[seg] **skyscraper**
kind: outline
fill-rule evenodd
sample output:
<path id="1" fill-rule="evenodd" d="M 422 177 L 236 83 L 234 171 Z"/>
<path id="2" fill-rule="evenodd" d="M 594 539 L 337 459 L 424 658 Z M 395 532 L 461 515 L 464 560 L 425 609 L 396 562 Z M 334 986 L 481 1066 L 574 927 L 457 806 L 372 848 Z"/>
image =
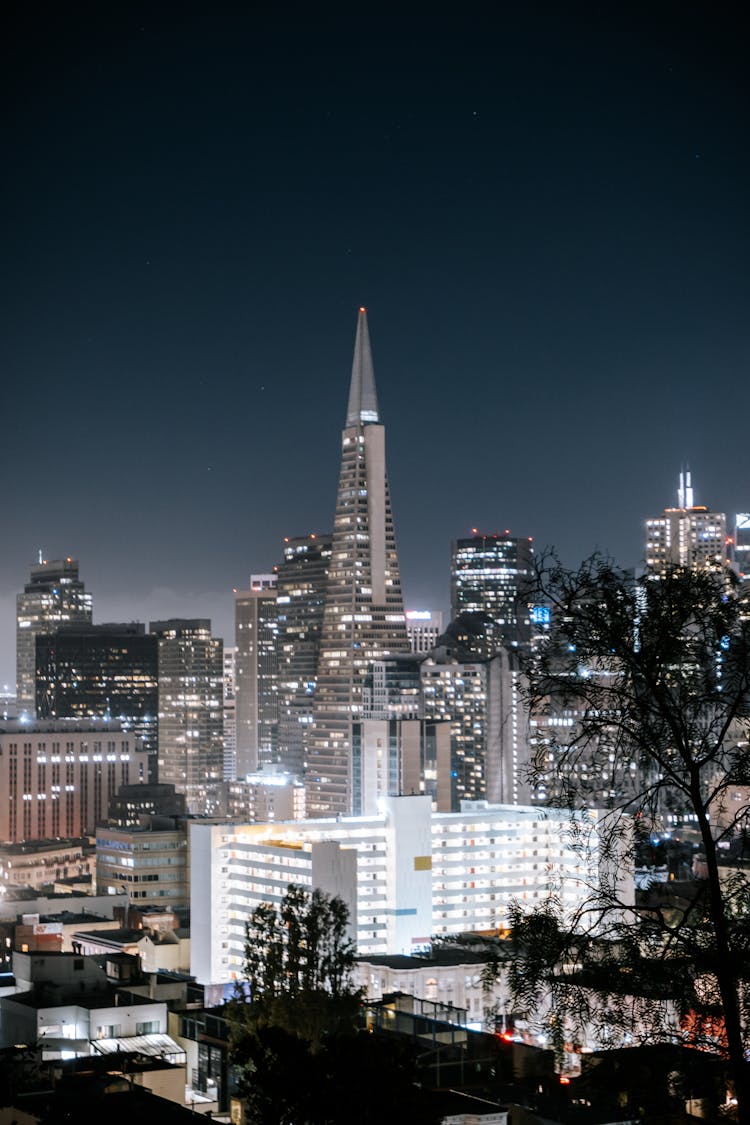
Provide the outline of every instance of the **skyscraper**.
<path id="1" fill-rule="evenodd" d="M 158 642 L 156 637 L 146 633 L 142 623 L 92 625 L 86 624 L 68 625 L 48 634 L 38 634 L 36 638 L 36 714 L 41 719 L 60 719 L 65 718 L 118 720 L 122 731 L 130 731 L 141 739 L 141 748 L 148 752 L 150 781 L 157 779 L 158 689 Z"/>
<path id="2" fill-rule="evenodd" d="M 527 590 L 530 585 L 533 567 L 532 539 L 513 537 L 507 532 L 488 535 L 475 532 L 472 537 L 455 540 L 452 545 L 451 576 L 451 616 L 454 624 L 465 615 L 481 617 L 483 627 L 479 630 L 470 629 L 462 636 L 459 623 L 458 634 L 465 648 L 475 656 L 489 658 L 502 647 L 515 647 L 528 644 L 531 638 L 531 611 Z"/>
<path id="3" fill-rule="evenodd" d="M 678 507 L 665 509 L 662 515 L 646 520 L 646 565 L 655 574 L 663 573 L 667 568 L 675 566 L 725 572 L 729 561 L 729 543 L 727 536 L 725 513 L 713 512 L 704 506 L 695 505 L 691 474 L 689 470 L 679 472 Z"/>
<path id="4" fill-rule="evenodd" d="M 278 632 L 276 574 L 251 575 L 249 591 L 235 591 L 235 711 L 236 733 L 236 777 L 241 779 L 261 766 L 276 761 L 278 738 L 278 705 L 277 682 L 278 659 L 277 644 Z"/>
<path id="5" fill-rule="evenodd" d="M 286 539 L 284 543 L 283 561 L 277 569 L 279 736 L 279 761 L 283 768 L 298 776 L 302 776 L 313 715 L 313 704 L 328 570 L 331 554 L 331 535 L 311 535 Z"/>
<path id="6" fill-rule="evenodd" d="M 314 702 L 314 724 L 306 776 L 308 815 L 346 814 L 352 810 L 352 723 L 361 716 L 363 687 L 370 663 L 388 653 L 409 652 L 385 457 L 385 433 L 378 406 L 366 311 L 359 310 L 346 423 L 342 436 L 342 456 Z"/>
<path id="7" fill-rule="evenodd" d="M 74 623 L 92 623 L 92 599 L 79 578 L 78 561 L 69 558 L 47 562 L 40 558 L 39 563 L 32 567 L 29 582 L 17 599 L 17 708 L 19 714 L 35 715 L 35 640 L 37 635 L 53 632 L 63 625 Z"/>
<path id="8" fill-rule="evenodd" d="M 175 785 L 178 791 L 185 794 L 189 812 L 210 815 L 217 811 L 223 772 L 223 641 L 211 635 L 211 621 L 203 619 L 172 619 L 150 623 L 150 631 L 159 639 L 159 782 Z"/>

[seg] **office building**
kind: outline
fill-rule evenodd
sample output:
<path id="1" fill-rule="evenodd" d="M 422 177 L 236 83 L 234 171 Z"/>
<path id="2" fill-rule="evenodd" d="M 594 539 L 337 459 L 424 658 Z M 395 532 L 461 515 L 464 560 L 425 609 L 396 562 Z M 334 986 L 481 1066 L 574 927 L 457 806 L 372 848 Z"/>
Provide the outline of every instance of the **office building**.
<path id="1" fill-rule="evenodd" d="M 39 563 L 31 568 L 30 580 L 17 600 L 17 713 L 34 717 L 36 692 L 35 679 L 35 639 L 37 635 L 52 632 L 67 624 L 90 624 L 92 619 L 92 598 L 80 580 L 78 562 L 70 558 L 45 562 L 40 557 Z"/>
<path id="2" fill-rule="evenodd" d="M 443 614 L 438 611 L 412 609 L 406 611 L 405 615 L 407 632 L 411 651 L 416 654 L 427 654 L 436 646 L 443 631 Z"/>
<path id="3" fill-rule="evenodd" d="M 137 745 L 133 736 L 121 730 L 119 723 L 67 720 L 32 722 L 15 721 L 0 723 L 0 791 L 5 795 L 0 804 L 0 840 L 12 842 L 90 835 L 106 816 L 110 800 L 122 785 L 147 780 L 148 757 Z"/>
<path id="4" fill-rule="evenodd" d="M 277 642 L 278 632 L 276 590 L 277 579 L 275 574 L 251 575 L 249 591 L 235 591 L 235 686 L 236 778 L 241 778 L 262 766 L 276 761 L 278 742 L 278 661 Z"/>
<path id="5" fill-rule="evenodd" d="M 192 824 L 190 828 L 192 928 L 191 972 L 203 984 L 221 984 L 242 976 L 246 922 L 257 905 L 266 902 L 278 906 L 290 883 L 340 896 L 347 905 L 359 955 L 409 953 L 428 949 L 434 935 L 447 937 L 469 931 L 496 931 L 507 926 L 511 901 L 533 909 L 554 895 L 571 916 L 601 879 L 597 813 L 491 805 L 486 802 L 466 802 L 458 813 L 433 814 L 429 796 L 385 797 L 380 813 L 367 817 L 342 817 L 273 824 Z M 625 869 L 620 873 L 623 902 L 632 902 L 632 876 Z"/>
<path id="6" fill-rule="evenodd" d="M 302 777 L 313 716 L 313 706 L 328 569 L 331 555 L 332 536 L 311 534 L 307 536 L 284 539 L 283 562 L 277 567 L 279 749 L 279 763 L 285 770 Z"/>
<path id="7" fill-rule="evenodd" d="M 224 735 L 224 752 L 223 781 L 233 780 L 236 776 L 236 699 L 235 690 L 236 668 L 236 648 L 224 645 L 223 654 L 223 666 L 224 670 L 223 687 Z"/>
<path id="8" fill-rule="evenodd" d="M 230 782 L 225 785 L 227 817 L 246 822 L 266 822 L 278 820 L 302 820 L 306 815 L 304 786 L 301 780 L 277 767 L 271 767 Z"/>
<path id="9" fill-rule="evenodd" d="M 314 701 L 314 721 L 306 773 L 308 811 L 311 815 L 348 814 L 353 806 L 352 779 L 352 724 L 361 717 L 363 688 L 370 664 L 388 653 L 409 652 L 385 457 L 385 431 L 379 411 L 365 308 L 359 312 L 346 423 L 342 436 L 342 456 Z"/>
<path id="10" fill-rule="evenodd" d="M 448 759 L 441 753 L 429 767 L 425 788 L 433 794 L 439 811 L 456 811 L 464 800 L 488 799 L 494 803 L 525 804 L 531 799 L 528 782 L 529 752 L 529 729 L 522 689 L 522 676 L 518 650 L 500 648 L 490 660 L 470 662 L 455 659 L 440 649 L 421 664 L 424 717 L 434 722 L 448 724 L 450 729 L 450 751 Z"/>
<path id="11" fill-rule="evenodd" d="M 148 906 L 165 908 L 187 907 L 189 903 L 187 844 L 187 820 L 144 816 L 139 825 L 126 828 L 100 826 L 96 832 L 96 873 L 98 894 L 119 894 L 126 891 L 135 906 Z"/>
<path id="12" fill-rule="evenodd" d="M 726 515 L 695 504 L 690 470 L 679 472 L 678 507 L 665 509 L 662 515 L 646 519 L 646 566 L 653 575 L 663 574 L 668 568 L 676 567 L 725 573 L 729 564 L 729 542 L 727 538 Z"/>
<path id="13" fill-rule="evenodd" d="M 502 647 L 527 646 L 531 639 L 531 611 L 529 592 L 533 574 L 533 548 L 531 539 L 513 537 L 507 532 L 488 535 L 474 531 L 471 537 L 453 540 L 451 564 L 451 614 L 453 625 L 468 624 L 468 629 L 458 630 L 458 640 L 474 658 L 490 658 Z M 473 616 L 482 622 L 482 629 L 471 628 Z"/>
<path id="14" fill-rule="evenodd" d="M 218 810 L 224 758 L 223 722 L 223 641 L 211 635 L 211 622 L 206 619 L 171 619 L 151 623 L 150 630 L 158 639 L 159 695 L 159 782 L 175 785 L 179 792 L 184 793 L 190 813 L 211 814 Z"/>
<path id="15" fill-rule="evenodd" d="M 146 633 L 142 623 L 124 624 L 74 624 L 36 637 L 36 713 L 40 719 L 117 719 L 123 730 L 134 734 L 149 757 L 149 777 L 156 781 L 158 762 L 158 643 L 156 637 Z"/>

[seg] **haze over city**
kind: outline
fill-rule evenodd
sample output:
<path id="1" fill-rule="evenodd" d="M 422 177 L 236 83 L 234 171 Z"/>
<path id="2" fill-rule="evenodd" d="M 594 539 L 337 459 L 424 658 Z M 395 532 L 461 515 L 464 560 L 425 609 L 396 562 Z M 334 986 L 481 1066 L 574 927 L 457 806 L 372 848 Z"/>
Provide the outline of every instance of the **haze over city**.
<path id="1" fill-rule="evenodd" d="M 0 682 L 15 680 L 14 600 L 38 554 L 78 557 L 97 621 L 210 615 L 216 632 L 232 642 L 233 587 L 279 562 L 283 536 L 331 529 L 357 307 L 368 307 L 406 604 L 447 609 L 450 540 L 476 527 L 532 536 L 574 562 L 599 547 L 629 567 L 643 555 L 643 518 L 674 502 L 678 469 L 690 463 L 698 502 L 732 513 L 750 507 L 743 422 L 748 416 L 748 164 L 744 62 L 729 7 L 719 20 L 700 8 L 544 4 L 519 11 L 483 5 L 401 14 L 332 5 L 322 10 L 140 7 L 15 10 L 4 61 L 11 95 L 3 195 L 8 224 L 3 288 L 5 540 L 0 578 Z"/>

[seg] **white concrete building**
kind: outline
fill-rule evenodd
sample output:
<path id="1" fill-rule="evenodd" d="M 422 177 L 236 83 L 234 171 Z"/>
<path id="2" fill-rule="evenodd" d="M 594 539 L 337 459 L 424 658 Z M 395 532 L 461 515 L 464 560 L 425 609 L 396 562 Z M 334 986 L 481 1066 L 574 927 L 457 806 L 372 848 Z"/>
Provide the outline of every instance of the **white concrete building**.
<path id="1" fill-rule="evenodd" d="M 167 1004 L 138 996 L 123 1004 L 101 968 L 88 958 L 65 953 L 23 954 L 15 953 L 14 970 L 18 986 L 29 990 L 0 998 L 0 1045 L 5 1047 L 23 1043 L 32 1045 L 41 1042 L 43 1058 L 71 1057 L 93 1053 L 92 1040 L 110 1040 L 152 1034 L 167 1035 Z"/>
<path id="2" fill-rule="evenodd" d="M 190 827 L 192 935 L 191 971 L 202 984 L 223 984 L 242 976 L 245 923 L 260 902 L 279 904 L 289 883 L 340 896 L 349 906 L 351 926 L 360 956 L 411 953 L 430 947 L 432 936 L 496 930 L 507 925 L 509 904 L 514 900 L 533 908 L 554 893 L 571 911 L 582 902 L 598 879 L 598 813 L 578 814 L 576 848 L 567 830 L 571 813 L 518 806 L 493 806 L 484 801 L 464 802 L 460 813 L 433 813 L 428 795 L 385 798 L 380 815 L 246 825 L 193 823 Z"/>

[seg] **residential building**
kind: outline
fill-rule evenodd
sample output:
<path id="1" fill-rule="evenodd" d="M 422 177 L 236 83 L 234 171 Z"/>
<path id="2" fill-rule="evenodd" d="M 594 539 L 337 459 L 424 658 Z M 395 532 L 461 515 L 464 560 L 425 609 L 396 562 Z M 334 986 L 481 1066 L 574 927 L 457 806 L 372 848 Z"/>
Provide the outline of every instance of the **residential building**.
<path id="1" fill-rule="evenodd" d="M 98 1041 L 100 1050 L 108 1041 L 137 1036 L 159 1034 L 167 1036 L 167 1003 L 131 994 L 125 1002 L 109 981 L 103 969 L 91 958 L 64 952 L 19 953 L 13 955 L 14 973 L 18 982 L 26 980 L 30 986 L 28 990 L 0 998 L 0 1033 L 3 1047 L 40 1044 L 43 1058 L 84 1056 L 96 1053 L 94 1041 Z"/>
<path id="2" fill-rule="evenodd" d="M 17 674 L 17 714 L 31 717 L 35 715 L 36 692 L 35 680 L 36 636 L 55 631 L 65 624 L 90 624 L 92 619 L 92 598 L 79 577 L 79 562 L 70 558 L 51 561 L 42 560 L 40 551 L 39 563 L 31 568 L 30 580 L 17 597 L 17 645 L 16 652 Z"/>
<path id="3" fill-rule="evenodd" d="M 41 719 L 117 719 L 124 731 L 129 731 L 139 738 L 141 746 L 149 756 L 149 779 L 156 781 L 158 764 L 158 641 L 140 623 L 91 625 L 78 623 L 36 636 L 36 714 Z"/>
<path id="4" fill-rule="evenodd" d="M 389 653 L 409 652 L 386 465 L 385 432 L 378 405 L 366 311 L 361 307 L 358 319 L 346 422 L 342 437 L 342 456 L 314 700 L 314 721 L 307 763 L 306 779 L 308 810 L 312 815 L 347 814 L 353 809 L 352 726 L 362 715 L 364 682 L 371 663 Z"/>
<path id="5" fill-rule="evenodd" d="M 302 778 L 313 716 L 313 706 L 327 578 L 331 554 L 332 537 L 328 535 L 311 535 L 284 539 L 283 561 L 277 568 L 278 659 L 279 763 L 286 770 Z"/>
<path id="6" fill-rule="evenodd" d="M 246 920 L 262 901 L 278 905 L 290 883 L 340 896 L 349 908 L 350 924 L 360 955 L 413 952 L 428 948 L 434 935 L 445 937 L 467 931 L 496 931 L 507 926 L 511 901 L 533 908 L 554 895 L 571 917 L 599 881 L 598 812 L 491 805 L 484 801 L 464 803 L 459 813 L 432 813 L 430 796 L 385 797 L 378 815 L 260 824 L 191 824 L 192 973 L 204 984 L 221 984 L 242 976 Z M 623 861 L 620 873 L 622 901 L 632 902 L 632 875 Z"/>
<path id="7" fill-rule="evenodd" d="M 172 784 L 186 796 L 190 813 L 209 814 L 217 811 L 224 758 L 223 719 L 223 641 L 212 636 L 210 619 L 172 619 L 150 623 L 150 630 L 159 640 L 159 782 Z"/>
<path id="8" fill-rule="evenodd" d="M 0 804 L 0 840 L 13 842 L 93 835 L 96 825 L 106 817 L 109 802 L 121 785 L 144 780 L 148 772 L 148 757 L 131 734 L 122 731 L 119 723 L 67 720 L 49 721 L 37 720 L 33 722 L 0 722 L 0 790 L 6 797 Z"/>
<path id="9" fill-rule="evenodd" d="M 278 740 L 278 686 L 276 574 L 251 575 L 249 591 L 235 591 L 235 706 L 236 728 L 236 777 L 240 778 L 276 760 Z"/>

